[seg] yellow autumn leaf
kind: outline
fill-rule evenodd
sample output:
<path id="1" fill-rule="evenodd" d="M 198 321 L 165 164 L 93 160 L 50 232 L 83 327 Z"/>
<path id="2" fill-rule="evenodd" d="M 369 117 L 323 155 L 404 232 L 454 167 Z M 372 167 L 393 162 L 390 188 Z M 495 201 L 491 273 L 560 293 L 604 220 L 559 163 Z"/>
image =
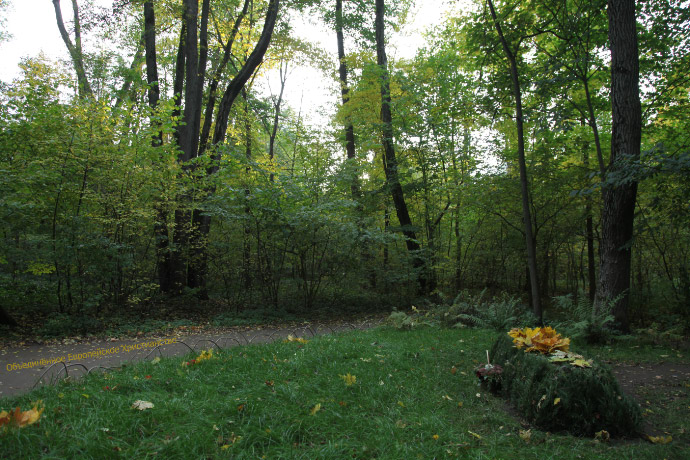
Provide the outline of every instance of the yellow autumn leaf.
<path id="1" fill-rule="evenodd" d="M 153 408 L 154 404 L 150 402 L 141 400 L 138 400 L 133 403 L 131 407 L 134 409 L 137 409 L 142 411 Z"/>
<path id="2" fill-rule="evenodd" d="M 601 431 L 595 433 L 595 440 L 597 440 L 603 442 L 609 442 L 610 438 L 610 436 L 609 432 L 605 430 L 601 430 Z"/>
<path id="3" fill-rule="evenodd" d="M 531 439 L 531 429 L 529 430 L 520 430 L 519 433 L 519 437 L 524 441 L 527 443 L 529 443 Z"/>
<path id="4" fill-rule="evenodd" d="M 33 408 L 26 411 L 23 411 L 17 406 L 14 411 L 7 412 L 3 410 L 0 414 L 0 428 L 13 422 L 13 423 L 20 428 L 36 423 L 39 419 L 44 410 L 44 406 L 39 409 L 39 405 L 43 406 L 41 401 L 35 402 Z"/>
<path id="5" fill-rule="evenodd" d="M 559 397 L 555 398 L 553 403 L 554 405 L 558 405 L 560 403 L 561 399 L 562 398 Z"/>
<path id="6" fill-rule="evenodd" d="M 577 367 L 583 368 L 587 368 L 591 367 L 591 365 L 587 360 L 581 359 L 577 359 L 570 363 L 570 364 Z"/>
<path id="7" fill-rule="evenodd" d="M 481 440 L 483 438 L 480 435 L 474 432 L 468 430 L 468 433 L 477 439 Z"/>
<path id="8" fill-rule="evenodd" d="M 321 408 L 321 404 L 319 403 L 317 403 L 310 411 L 310 415 L 313 416 L 318 412 L 319 412 Z"/>
<path id="9" fill-rule="evenodd" d="M 672 440 L 672 436 L 648 436 L 647 434 L 646 439 L 652 443 L 657 444 L 667 444 L 671 442 Z"/>
<path id="10" fill-rule="evenodd" d="M 356 376 L 352 375 L 349 373 L 345 374 L 347 375 L 340 375 L 340 378 L 342 378 L 347 386 L 350 386 L 356 383 Z"/>
<path id="11" fill-rule="evenodd" d="M 402 401 L 398 401 L 397 404 L 401 407 L 405 408 L 406 407 L 405 405 Z"/>
<path id="12" fill-rule="evenodd" d="M 289 334 L 287 338 L 284 341 L 284 343 L 293 342 L 304 344 L 308 343 L 309 341 L 305 339 L 300 337 L 296 337 L 291 334 Z"/>
<path id="13" fill-rule="evenodd" d="M 439 435 L 437 434 L 435 434 L 431 437 L 435 440 L 438 440 L 439 439 Z"/>

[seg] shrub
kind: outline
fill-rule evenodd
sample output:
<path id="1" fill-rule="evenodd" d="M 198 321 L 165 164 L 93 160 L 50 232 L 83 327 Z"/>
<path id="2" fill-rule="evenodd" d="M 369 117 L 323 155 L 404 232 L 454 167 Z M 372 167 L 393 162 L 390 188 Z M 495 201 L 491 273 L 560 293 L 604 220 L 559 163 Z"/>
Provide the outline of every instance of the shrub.
<path id="1" fill-rule="evenodd" d="M 613 436 L 631 436 L 637 433 L 641 418 L 640 408 L 632 399 L 622 393 L 615 377 L 607 366 L 593 362 L 590 367 L 582 368 L 567 364 L 552 363 L 545 355 L 525 352 L 514 347 L 512 341 L 507 335 L 502 334 L 492 347 L 492 362 L 503 367 L 501 394 L 508 398 L 522 416 L 541 429 L 551 431 L 567 431 L 576 435 L 590 436 L 604 429 Z"/>

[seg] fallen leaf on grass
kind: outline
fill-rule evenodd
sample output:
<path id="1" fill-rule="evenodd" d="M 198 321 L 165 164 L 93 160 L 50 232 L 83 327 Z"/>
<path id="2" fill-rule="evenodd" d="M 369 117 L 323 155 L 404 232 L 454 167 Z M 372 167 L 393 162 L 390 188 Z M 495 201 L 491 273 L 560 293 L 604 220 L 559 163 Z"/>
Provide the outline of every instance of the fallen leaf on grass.
<path id="1" fill-rule="evenodd" d="M 667 444 L 671 442 L 672 440 L 672 436 L 651 436 L 647 435 L 646 438 L 649 441 L 654 444 Z"/>
<path id="2" fill-rule="evenodd" d="M 321 405 L 322 404 L 318 403 L 310 410 L 310 416 L 314 416 L 315 414 L 321 410 Z"/>
<path id="3" fill-rule="evenodd" d="M 474 432 L 468 430 L 468 433 L 477 439 L 481 440 L 483 438 L 480 435 Z"/>
<path id="4" fill-rule="evenodd" d="M 561 399 L 560 397 L 556 398 L 555 398 L 553 403 L 554 405 L 558 405 L 560 403 Z"/>
<path id="5" fill-rule="evenodd" d="M 527 443 L 529 443 L 531 439 L 531 429 L 527 430 L 520 430 L 519 433 L 519 437 L 524 441 Z"/>
<path id="6" fill-rule="evenodd" d="M 133 403 L 131 407 L 134 409 L 137 409 L 142 411 L 153 408 L 154 404 L 150 402 L 141 400 L 138 400 Z"/>
<path id="7" fill-rule="evenodd" d="M 14 411 L 7 412 L 3 410 L 0 414 L 0 427 L 13 423 L 20 428 L 36 423 L 40 419 L 41 415 L 44 410 L 44 406 L 39 409 L 38 406 L 42 404 L 41 400 L 34 404 L 32 409 L 25 411 L 23 411 L 17 406 Z"/>
<path id="8" fill-rule="evenodd" d="M 603 442 L 609 442 L 610 438 L 610 434 L 606 430 L 602 430 L 596 433 L 595 434 L 595 440 L 597 440 Z"/>
<path id="9" fill-rule="evenodd" d="M 284 341 L 284 343 L 293 342 L 304 344 L 308 343 L 309 341 L 303 338 L 299 337 L 294 337 L 291 333 Z"/>
<path id="10" fill-rule="evenodd" d="M 345 374 L 347 375 L 340 375 L 340 378 L 342 378 L 347 386 L 350 386 L 356 383 L 356 376 L 352 375 L 349 373 Z"/>

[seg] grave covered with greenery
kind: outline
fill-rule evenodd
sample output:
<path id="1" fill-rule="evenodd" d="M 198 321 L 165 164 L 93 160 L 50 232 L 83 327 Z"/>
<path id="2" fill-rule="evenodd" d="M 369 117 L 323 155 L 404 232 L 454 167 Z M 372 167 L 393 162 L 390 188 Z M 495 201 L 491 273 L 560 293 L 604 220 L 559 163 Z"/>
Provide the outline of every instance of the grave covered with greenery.
<path id="1" fill-rule="evenodd" d="M 507 397 L 521 415 L 538 427 L 550 431 L 567 431 L 574 434 L 591 436 L 603 430 L 614 436 L 628 437 L 636 435 L 640 427 L 641 412 L 637 403 L 622 392 L 609 366 L 585 358 L 569 351 L 569 339 L 563 338 L 549 327 L 520 330 L 514 329 L 509 333 L 513 340 L 506 334 L 499 336 L 491 350 L 492 361 L 503 368 L 499 393 Z"/>

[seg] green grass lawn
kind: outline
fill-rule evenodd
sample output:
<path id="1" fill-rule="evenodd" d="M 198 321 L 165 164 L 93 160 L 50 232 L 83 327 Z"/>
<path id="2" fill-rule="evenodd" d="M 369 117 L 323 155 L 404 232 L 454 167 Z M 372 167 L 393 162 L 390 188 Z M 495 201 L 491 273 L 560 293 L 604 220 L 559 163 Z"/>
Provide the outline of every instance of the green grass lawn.
<path id="1" fill-rule="evenodd" d="M 186 367 L 181 364 L 194 356 L 141 363 L 104 375 L 92 375 L 82 381 L 41 388 L 25 396 L 0 400 L 0 410 L 20 406 L 26 411 L 33 401 L 42 400 L 46 409 L 38 423 L 20 429 L 12 428 L 0 435 L 0 458 L 20 459 L 35 458 L 123 458 L 130 459 L 273 458 L 349 458 L 422 459 L 443 458 L 512 459 L 524 458 L 547 459 L 591 458 L 596 459 L 690 459 L 688 436 L 688 394 L 660 419 L 673 432 L 674 442 L 658 446 L 639 439 L 605 442 L 532 430 L 529 443 L 520 437 L 520 431 L 528 429 L 510 411 L 503 400 L 490 395 L 478 388 L 473 369 L 494 341 L 496 332 L 472 329 L 443 330 L 428 328 L 406 331 L 383 328 L 309 339 L 308 343 L 290 342 L 236 347 L 217 353 L 210 359 Z M 153 403 L 154 408 L 142 411 L 131 407 L 137 399 Z"/>

